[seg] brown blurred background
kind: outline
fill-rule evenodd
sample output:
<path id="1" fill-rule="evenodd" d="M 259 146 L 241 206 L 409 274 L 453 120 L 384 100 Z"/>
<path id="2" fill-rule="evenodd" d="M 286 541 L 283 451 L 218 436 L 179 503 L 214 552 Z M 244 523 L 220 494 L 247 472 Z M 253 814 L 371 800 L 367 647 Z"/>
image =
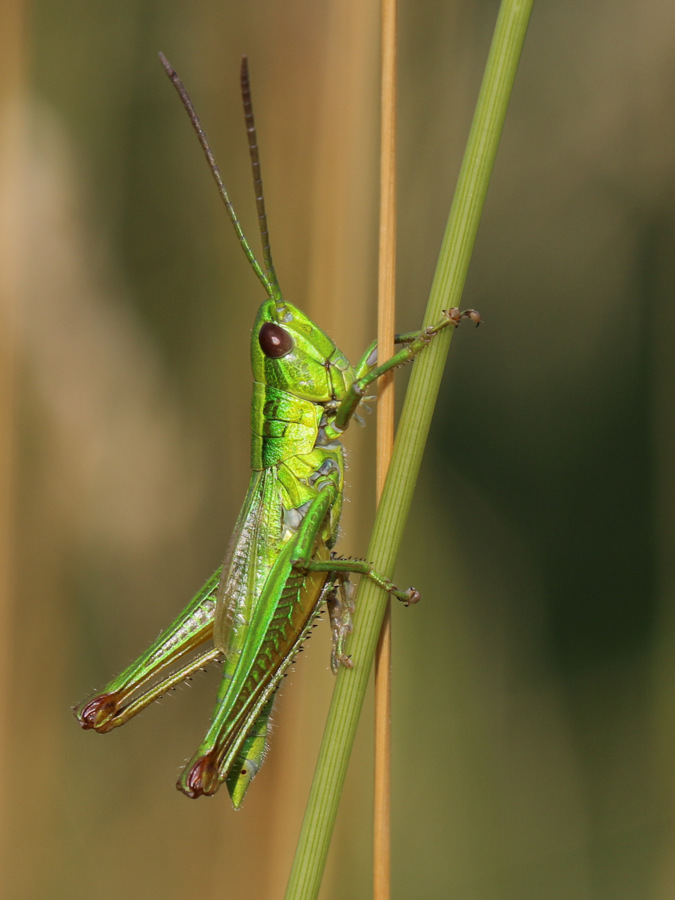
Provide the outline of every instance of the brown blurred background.
<path id="1" fill-rule="evenodd" d="M 272 900 L 282 897 L 331 690 L 327 627 L 320 628 L 283 691 L 271 753 L 241 813 L 234 815 L 224 790 L 212 801 L 189 802 L 172 784 L 204 732 L 217 687 L 215 670 L 107 737 L 80 732 L 68 709 L 134 658 L 175 614 L 221 558 L 248 480 L 249 328 L 262 293 L 232 234 L 187 120 L 156 58 L 161 48 L 182 74 L 206 125 L 246 231 L 255 240 L 254 208 L 238 89 L 239 56 L 250 58 L 274 254 L 282 287 L 355 359 L 374 333 L 377 172 L 377 9 L 362 3 L 261 0 L 191 3 L 125 0 L 115 3 L 6 0 L 0 32 L 2 103 L 0 159 L 0 489 L 4 497 L 0 533 L 0 682 L 3 866 L 0 896 L 30 900 L 138 898 Z M 673 334 L 675 6 L 662 0 L 620 0 L 611 4 L 537 0 L 465 296 L 484 316 L 486 327 L 457 335 L 396 580 L 424 591 L 420 607 L 394 610 L 394 897 L 421 900 L 665 900 L 675 896 L 675 648 Z M 409 330 L 420 322 L 498 4 L 459 1 L 400 5 L 399 324 Z M 322 894 L 324 900 L 367 897 L 370 891 L 371 727 L 366 717 L 354 757 Z M 363 554 L 372 514 L 372 426 L 350 434 L 349 500 L 340 549 Z"/>

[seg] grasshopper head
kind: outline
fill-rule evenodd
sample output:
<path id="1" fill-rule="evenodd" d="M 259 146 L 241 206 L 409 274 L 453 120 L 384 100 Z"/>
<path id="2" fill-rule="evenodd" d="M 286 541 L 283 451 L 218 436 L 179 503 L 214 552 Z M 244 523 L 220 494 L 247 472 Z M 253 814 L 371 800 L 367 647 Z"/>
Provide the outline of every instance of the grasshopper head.
<path id="1" fill-rule="evenodd" d="M 301 398 L 315 402 L 325 402 L 342 399 L 347 385 L 351 383 L 354 377 L 351 366 L 346 358 L 330 338 L 301 311 L 285 300 L 282 305 L 271 299 L 261 305 L 252 333 L 251 346 L 252 369 L 255 381 L 272 386 Z"/>

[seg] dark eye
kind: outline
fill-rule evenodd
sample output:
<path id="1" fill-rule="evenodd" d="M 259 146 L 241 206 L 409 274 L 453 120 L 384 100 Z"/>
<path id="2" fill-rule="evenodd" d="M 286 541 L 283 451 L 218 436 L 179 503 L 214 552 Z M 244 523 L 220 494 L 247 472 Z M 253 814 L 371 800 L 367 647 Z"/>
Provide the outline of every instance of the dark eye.
<path id="1" fill-rule="evenodd" d="M 293 341 L 291 335 L 280 326 L 274 323 L 268 322 L 261 327 L 259 334 L 259 340 L 260 346 L 263 352 L 267 357 L 275 359 L 283 357 L 293 349 Z"/>

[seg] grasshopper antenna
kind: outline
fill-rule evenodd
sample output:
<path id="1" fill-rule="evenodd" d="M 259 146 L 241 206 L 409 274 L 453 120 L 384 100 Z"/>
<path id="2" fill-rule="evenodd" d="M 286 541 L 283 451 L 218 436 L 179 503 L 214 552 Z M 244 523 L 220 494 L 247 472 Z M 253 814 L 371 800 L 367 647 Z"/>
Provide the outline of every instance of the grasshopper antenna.
<path id="1" fill-rule="evenodd" d="M 246 55 L 242 57 L 240 78 L 242 97 L 246 124 L 250 158 L 252 168 L 260 234 L 264 260 L 267 277 L 272 289 L 277 306 L 277 311 L 281 312 L 284 305 L 272 258 L 267 223 L 256 129 L 253 110 L 248 65 L 248 59 Z"/>
<path id="2" fill-rule="evenodd" d="M 161 51 L 159 57 L 162 65 L 173 84 L 179 96 L 197 136 L 218 189 L 243 250 L 255 273 L 263 285 L 270 299 L 276 300 L 281 298 L 280 290 L 269 258 L 269 244 L 265 256 L 265 264 L 272 277 L 266 275 L 256 258 L 245 236 L 230 199 L 219 169 L 205 133 L 191 100 L 179 76 Z"/>

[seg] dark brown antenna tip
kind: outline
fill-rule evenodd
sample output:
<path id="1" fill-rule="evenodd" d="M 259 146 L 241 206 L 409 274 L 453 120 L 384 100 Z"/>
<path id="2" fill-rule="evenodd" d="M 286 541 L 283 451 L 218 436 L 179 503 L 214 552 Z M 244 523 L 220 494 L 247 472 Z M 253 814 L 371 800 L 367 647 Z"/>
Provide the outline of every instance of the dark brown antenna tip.
<path id="1" fill-rule="evenodd" d="M 275 299 L 281 301 L 281 294 L 272 259 L 267 222 L 265 206 L 256 129 L 254 118 L 247 56 L 243 54 L 241 63 L 240 76 L 242 97 L 246 124 L 250 158 L 253 174 L 254 188 L 264 262 L 267 276 L 276 294 Z"/>
<path id="2" fill-rule="evenodd" d="M 162 65 L 173 84 L 178 94 L 197 136 L 218 189 L 243 250 L 256 274 L 263 285 L 270 298 L 276 299 L 279 291 L 275 280 L 273 284 L 263 271 L 247 241 L 230 200 L 219 169 L 205 132 L 187 91 L 178 75 L 163 53 L 159 51 L 158 55 Z"/>
<path id="3" fill-rule="evenodd" d="M 171 65 L 162 51 L 159 51 L 158 55 L 161 63 L 170 78 L 176 75 L 175 71 Z"/>

